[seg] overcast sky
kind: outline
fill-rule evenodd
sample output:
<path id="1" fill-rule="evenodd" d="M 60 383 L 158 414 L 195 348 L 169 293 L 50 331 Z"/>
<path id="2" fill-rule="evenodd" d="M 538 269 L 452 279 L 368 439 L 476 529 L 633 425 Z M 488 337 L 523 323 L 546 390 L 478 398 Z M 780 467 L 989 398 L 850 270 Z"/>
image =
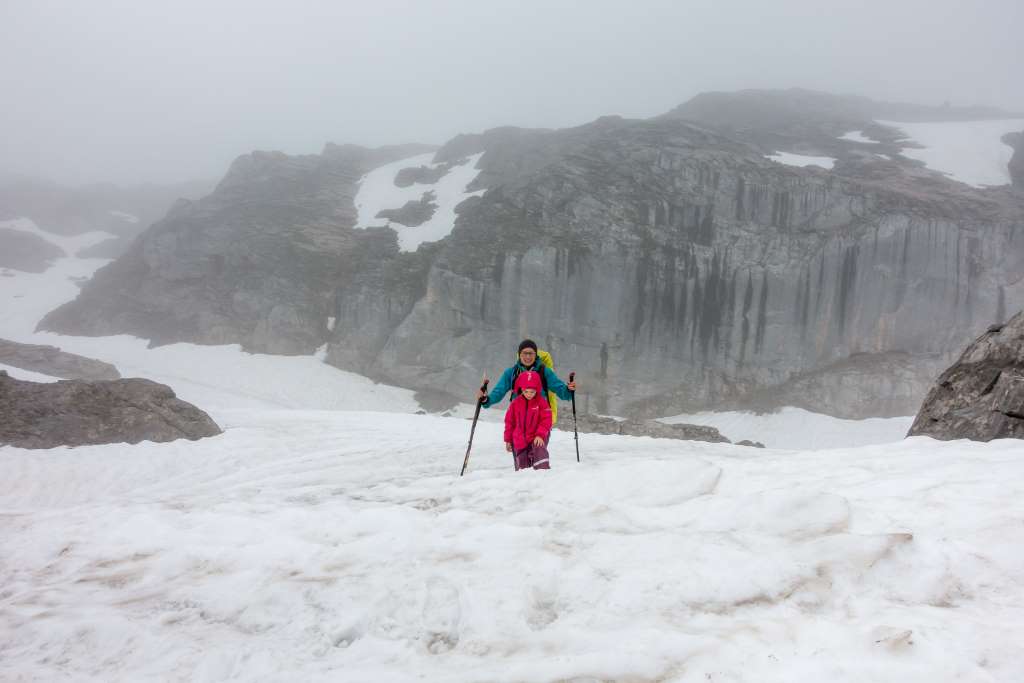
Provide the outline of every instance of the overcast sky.
<path id="1" fill-rule="evenodd" d="M 278 149 L 291 153 L 319 152 L 326 141 L 376 145 L 412 141 L 441 143 L 456 134 L 502 125 L 560 127 L 583 123 L 606 113 L 643 118 L 661 113 L 702 91 L 795 86 L 923 103 L 986 104 L 1024 110 L 1024 0 L 794 0 L 606 1 L 368 0 L 364 2 L 66 1 L 0 0 L 0 170 L 45 176 L 64 182 L 161 182 L 220 177 L 233 157 L 254 149 Z"/>

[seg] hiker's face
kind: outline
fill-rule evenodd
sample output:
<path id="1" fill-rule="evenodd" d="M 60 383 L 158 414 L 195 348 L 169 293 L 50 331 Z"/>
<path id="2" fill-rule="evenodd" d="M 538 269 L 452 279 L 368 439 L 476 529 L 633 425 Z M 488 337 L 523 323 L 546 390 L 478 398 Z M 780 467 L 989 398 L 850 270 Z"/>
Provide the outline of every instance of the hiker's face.
<path id="1" fill-rule="evenodd" d="M 536 359 L 536 351 L 531 348 L 526 348 L 521 351 L 519 355 L 521 363 L 525 366 L 529 366 L 533 364 Z"/>
<path id="2" fill-rule="evenodd" d="M 535 397 L 537 393 L 536 389 L 532 388 L 523 389 L 523 394 L 527 400 L 531 400 Z"/>

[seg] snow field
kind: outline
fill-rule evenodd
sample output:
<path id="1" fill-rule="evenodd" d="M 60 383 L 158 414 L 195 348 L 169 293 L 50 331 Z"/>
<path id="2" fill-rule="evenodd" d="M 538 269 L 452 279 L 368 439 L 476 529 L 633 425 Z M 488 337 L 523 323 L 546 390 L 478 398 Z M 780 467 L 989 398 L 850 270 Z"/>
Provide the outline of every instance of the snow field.
<path id="1" fill-rule="evenodd" d="M 371 171 L 362 178 L 354 201 L 359 213 L 357 228 L 386 225 L 397 231 L 400 251 L 415 251 L 422 243 L 440 240 L 452 232 L 455 221 L 455 207 L 469 197 L 483 195 L 483 190 L 468 193 L 465 187 L 475 179 L 479 172 L 475 166 L 484 153 L 473 154 L 460 164 L 452 168 L 434 184 L 415 183 L 408 187 L 402 188 L 395 185 L 394 180 L 398 172 L 403 168 L 424 166 L 435 169 L 440 165 L 432 163 L 433 154 L 429 153 L 386 164 Z M 434 192 L 436 209 L 431 218 L 419 226 L 407 227 L 375 216 L 380 210 L 401 208 L 407 201 L 417 201 L 428 191 Z"/>
<path id="2" fill-rule="evenodd" d="M 799 167 L 816 166 L 826 169 L 832 169 L 836 160 L 834 157 L 802 155 L 786 152 L 778 152 L 771 155 L 767 155 L 766 158 L 781 164 Z"/>
<path id="3" fill-rule="evenodd" d="M 913 421 L 914 416 L 857 420 L 841 419 L 792 407 L 787 407 L 773 413 L 758 414 L 742 411 L 704 412 L 660 418 L 660 421 L 668 424 L 686 423 L 712 426 L 733 441 L 749 440 L 760 442 L 771 448 L 806 450 L 859 446 L 898 442 L 905 437 Z"/>
<path id="4" fill-rule="evenodd" d="M 938 443 L 921 437 L 886 446 L 817 453 L 793 453 L 656 439 L 587 435 L 581 436 L 582 463 L 576 464 L 571 435 L 555 433 L 552 471 L 514 473 L 501 446 L 501 425 L 480 423 L 466 477 L 457 477 L 470 425 L 466 420 L 412 415 L 303 411 L 236 411 L 225 414 L 225 435 L 200 441 L 28 451 L 0 447 L 0 575 L 0 679 L 164 680 L 545 681 L 1021 680 L 1018 629 L 1024 614 L 1024 447 L 1017 443 Z"/>
<path id="5" fill-rule="evenodd" d="M 939 171 L 961 182 L 978 187 L 1004 185 L 1011 182 L 1007 166 L 1013 154 L 1013 149 L 1000 140 L 1005 133 L 1024 130 L 1024 119 L 998 120 L 913 123 L 879 120 L 880 124 L 900 129 L 915 142 L 921 144 L 924 148 L 904 148 L 901 153 L 905 156 L 924 162 L 928 168 Z"/>

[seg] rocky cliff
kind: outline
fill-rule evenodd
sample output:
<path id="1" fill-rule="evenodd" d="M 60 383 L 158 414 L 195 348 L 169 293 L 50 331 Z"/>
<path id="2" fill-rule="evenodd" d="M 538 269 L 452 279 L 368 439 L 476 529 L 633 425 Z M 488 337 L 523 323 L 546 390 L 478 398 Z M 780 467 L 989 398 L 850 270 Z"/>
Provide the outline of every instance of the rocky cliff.
<path id="1" fill-rule="evenodd" d="M 907 436 L 925 435 L 944 440 L 964 438 L 986 442 L 998 438 L 1024 438 L 1024 311 L 1003 325 L 994 325 L 966 348 L 958 360 L 941 375 L 926 397 Z"/>
<path id="2" fill-rule="evenodd" d="M 57 309 L 42 322 L 42 328 L 94 335 L 129 333 L 161 343 L 183 340 L 209 344 L 240 343 L 252 350 L 286 354 L 309 353 L 326 341 L 337 290 L 367 270 L 379 277 L 382 265 L 398 255 L 392 235 L 376 231 L 352 231 L 357 216 L 353 201 L 359 176 L 378 165 L 424 151 L 424 146 L 401 146 L 371 150 L 358 147 L 329 145 L 321 155 L 290 157 L 281 153 L 257 152 L 238 158 L 212 194 L 196 202 L 180 201 L 119 259 L 100 270 L 75 302 Z"/>
<path id="3" fill-rule="evenodd" d="M 530 334 L 554 353 L 559 371 L 580 371 L 582 404 L 596 412 L 668 414 L 713 406 L 774 406 L 781 395 L 799 396 L 817 410 L 847 417 L 913 413 L 934 376 L 968 340 L 1024 298 L 1024 199 L 1007 188 L 976 190 L 899 158 L 898 134 L 881 126 L 876 135 L 892 156 L 835 136 L 865 122 L 864 114 L 827 99 L 836 110 L 812 119 L 781 115 L 759 127 L 741 127 L 742 114 L 717 109 L 728 126 L 701 119 L 690 106 L 644 122 L 607 116 L 583 127 L 554 131 L 505 128 L 455 138 L 435 153 L 433 168 L 400 169 L 395 184 L 419 182 L 427 192 L 450 165 L 482 153 L 470 189 L 487 191 L 462 203 L 450 237 L 401 253 L 392 229 L 353 230 L 357 181 L 367 169 L 423 151 L 411 148 L 376 150 L 330 147 L 317 157 L 254 154 L 238 160 L 214 194 L 198 202 L 181 205 L 85 287 L 79 299 L 48 316 L 44 328 L 92 335 L 128 332 L 160 341 L 239 342 L 254 350 L 303 354 L 329 342 L 328 360 L 336 365 L 415 388 L 469 396 L 483 371 L 495 373 L 511 361 L 517 339 Z M 834 157 L 834 169 L 786 167 L 764 156 L 779 149 Z M 747 107 L 742 97 L 727 106 Z"/>

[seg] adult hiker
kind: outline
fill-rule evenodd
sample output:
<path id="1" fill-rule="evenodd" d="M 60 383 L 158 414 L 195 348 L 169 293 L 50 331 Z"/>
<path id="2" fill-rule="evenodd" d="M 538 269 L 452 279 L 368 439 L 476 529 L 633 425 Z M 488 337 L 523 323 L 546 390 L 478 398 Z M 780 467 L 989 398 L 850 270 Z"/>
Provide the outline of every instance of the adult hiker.
<path id="1" fill-rule="evenodd" d="M 520 373 L 515 382 L 514 389 L 517 394 L 506 411 L 504 437 L 506 449 L 513 454 L 516 471 L 523 469 L 550 469 L 548 453 L 546 449 L 546 441 L 550 434 L 552 423 L 552 412 L 547 398 L 542 395 L 542 388 L 539 373 L 529 370 Z"/>
<path id="2" fill-rule="evenodd" d="M 478 390 L 477 398 L 486 409 L 499 404 L 507 393 L 514 389 L 515 381 L 522 372 L 529 370 L 537 373 L 542 384 L 541 396 L 550 398 L 549 393 L 554 393 L 559 399 L 570 401 L 576 388 L 576 382 L 564 383 L 553 370 L 540 360 L 538 348 L 535 342 L 525 338 L 520 344 L 518 350 L 518 362 L 505 370 L 489 394 Z M 557 421 L 557 415 L 552 404 L 552 422 Z M 549 442 L 550 434 L 545 439 L 545 443 Z"/>

